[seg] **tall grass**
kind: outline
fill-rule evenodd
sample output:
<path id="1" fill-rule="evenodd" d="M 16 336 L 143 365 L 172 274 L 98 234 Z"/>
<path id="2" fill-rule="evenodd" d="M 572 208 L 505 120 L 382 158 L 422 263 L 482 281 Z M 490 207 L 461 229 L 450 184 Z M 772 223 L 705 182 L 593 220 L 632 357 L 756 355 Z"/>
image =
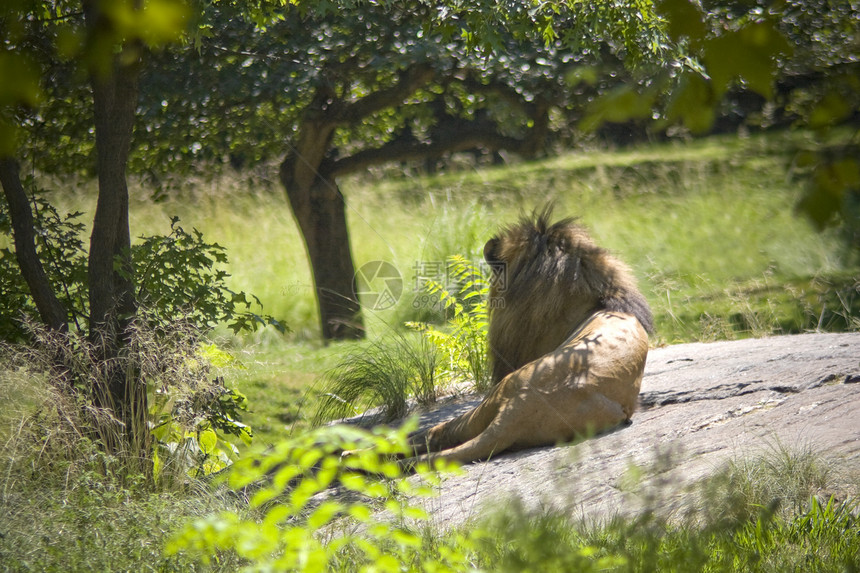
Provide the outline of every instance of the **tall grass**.
<path id="1" fill-rule="evenodd" d="M 330 420 L 360 415 L 366 412 L 370 423 L 375 424 L 391 422 L 404 417 L 408 410 L 408 399 L 415 398 L 419 404 L 428 404 L 436 399 L 437 350 L 422 337 L 394 334 L 374 342 L 358 351 L 347 354 L 336 367 L 328 371 L 321 381 L 319 388 L 322 393 L 312 420 L 312 425 L 319 425 Z M 377 407 L 378 411 L 368 412 Z"/>
<path id="2" fill-rule="evenodd" d="M 786 520 L 804 512 L 812 497 L 827 499 L 837 481 L 851 480 L 851 475 L 842 475 L 833 461 L 827 459 L 809 443 L 790 446 L 775 438 L 766 442 L 759 452 L 748 452 L 729 461 L 726 467 L 701 485 L 701 504 L 697 509 L 698 515 L 711 522 L 729 519 L 735 521 L 746 521 L 754 518 L 761 508 L 768 508 Z M 853 495 L 859 492 L 843 491 L 840 496 Z"/>
<path id="3" fill-rule="evenodd" d="M 488 571 L 540 571 L 544 570 L 637 572 L 738 571 L 857 571 L 860 566 L 860 518 L 857 513 L 857 502 L 842 503 L 824 493 L 834 481 L 830 461 L 806 446 L 794 448 L 775 441 L 757 454 L 732 460 L 725 468 L 699 485 L 700 504 L 690 503 L 683 513 L 667 514 L 659 501 L 672 492 L 652 492 L 650 505 L 636 517 L 607 519 L 597 522 L 582 522 L 559 510 L 530 511 L 516 502 L 487 515 L 482 524 L 484 542 L 477 561 Z M 670 489 L 669 482 L 656 487 Z"/>

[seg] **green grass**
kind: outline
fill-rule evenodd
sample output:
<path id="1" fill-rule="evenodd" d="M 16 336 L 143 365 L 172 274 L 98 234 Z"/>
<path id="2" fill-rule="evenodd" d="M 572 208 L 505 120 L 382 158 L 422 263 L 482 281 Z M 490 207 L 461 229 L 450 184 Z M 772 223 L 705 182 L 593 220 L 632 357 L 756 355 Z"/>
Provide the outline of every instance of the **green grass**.
<path id="1" fill-rule="evenodd" d="M 481 523 L 485 535 L 479 562 L 489 571 L 532 571 L 547 570 L 641 572 L 648 571 L 857 571 L 860 566 L 860 524 L 857 501 L 843 503 L 828 493 L 836 489 L 839 496 L 857 495 L 858 477 L 807 445 L 790 446 L 773 440 L 756 452 L 748 452 L 728 462 L 720 471 L 696 485 L 688 495 L 684 511 L 668 515 L 662 500 L 674 494 L 672 484 L 664 482 L 640 492 L 648 502 L 637 518 L 612 518 L 597 522 L 584 522 L 557 510 L 529 512 L 516 503 L 488 514 Z M 659 463 L 654 472 L 661 473 Z"/>
<path id="2" fill-rule="evenodd" d="M 672 572 L 685 573 L 690 571 L 743 572 L 809 571 L 828 572 L 857 571 L 860 566 L 860 521 L 849 507 L 820 502 L 814 497 L 802 512 L 787 518 L 776 516 L 765 509 L 759 509 L 750 521 L 700 524 L 665 521 L 648 514 L 638 519 L 619 519 L 600 525 L 577 523 L 564 514 L 550 511 L 534 514 L 508 509 L 487 524 L 485 534 L 486 543 L 479 555 L 479 563 L 487 571 L 551 571 Z"/>
<path id="3" fill-rule="evenodd" d="M 200 567 L 181 556 L 167 557 L 163 552 L 165 544 L 180 523 L 214 512 L 230 509 L 240 512 L 246 511 L 237 501 L 218 497 L 201 489 L 193 494 L 185 493 L 142 494 L 131 490 L 109 488 L 99 476 L 93 476 L 90 482 L 83 482 L 68 490 L 33 486 L 2 496 L 0 550 L 0 572 L 18 573 L 22 572 L 155 571 L 199 571 Z M 239 561 L 233 556 L 221 556 L 222 571 L 236 571 Z"/>

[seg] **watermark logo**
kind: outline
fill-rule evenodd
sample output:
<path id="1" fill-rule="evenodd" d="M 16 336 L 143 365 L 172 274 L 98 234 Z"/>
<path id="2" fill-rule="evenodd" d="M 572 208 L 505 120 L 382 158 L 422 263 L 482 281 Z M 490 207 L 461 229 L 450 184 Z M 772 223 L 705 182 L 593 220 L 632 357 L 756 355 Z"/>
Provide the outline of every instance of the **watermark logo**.
<path id="1" fill-rule="evenodd" d="M 508 282 L 507 265 L 504 261 L 492 262 L 481 261 L 480 268 L 484 275 L 488 277 L 488 285 L 496 290 L 496 292 L 503 293 L 508 289 Z"/>
<path id="2" fill-rule="evenodd" d="M 356 298 L 362 301 L 363 305 L 375 311 L 385 310 L 391 308 L 399 301 L 403 291 L 403 278 L 395 266 L 385 261 L 371 261 L 362 265 L 354 275 L 353 284 L 353 290 Z"/>
<path id="3" fill-rule="evenodd" d="M 480 284 L 492 287 L 496 293 L 504 293 L 508 287 L 507 269 L 505 263 L 501 262 L 488 263 L 484 261 L 468 266 L 455 266 L 446 261 L 417 261 L 412 268 L 412 291 L 415 296 L 412 303 L 414 309 L 426 308 L 439 312 L 445 311 L 446 307 L 444 291 L 465 293 L 477 289 Z M 404 280 L 397 268 L 387 261 L 371 261 L 362 265 L 355 274 L 353 280 L 353 293 L 363 306 L 370 310 L 379 311 L 390 309 L 396 305 L 404 292 Z M 504 307 L 504 298 L 492 296 L 488 303 L 490 309 Z"/>

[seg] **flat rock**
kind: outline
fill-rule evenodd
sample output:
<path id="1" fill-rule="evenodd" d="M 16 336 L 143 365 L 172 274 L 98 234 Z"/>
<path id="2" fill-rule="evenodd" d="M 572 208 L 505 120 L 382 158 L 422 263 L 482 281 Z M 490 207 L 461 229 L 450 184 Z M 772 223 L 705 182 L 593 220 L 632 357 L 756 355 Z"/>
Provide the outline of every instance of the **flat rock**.
<path id="1" fill-rule="evenodd" d="M 629 426 L 571 445 L 539 448 L 503 454 L 491 460 L 464 465 L 462 475 L 446 477 L 437 496 L 424 501 L 436 524 L 446 529 L 476 516 L 492 506 L 518 497 L 527 508 L 555 508 L 581 517 L 598 519 L 634 512 L 644 503 L 642 483 L 631 486 L 632 473 L 644 474 L 646 483 L 659 488 L 665 508 L 679 507 L 690 485 L 717 472 L 728 459 L 743 459 L 777 444 L 790 448 L 814 448 L 843 467 L 860 471 L 860 333 L 811 334 L 711 343 L 690 343 L 650 350 L 641 390 L 640 407 Z M 479 398 L 459 400 L 422 415 L 421 424 L 425 426 L 453 417 L 479 403 Z"/>

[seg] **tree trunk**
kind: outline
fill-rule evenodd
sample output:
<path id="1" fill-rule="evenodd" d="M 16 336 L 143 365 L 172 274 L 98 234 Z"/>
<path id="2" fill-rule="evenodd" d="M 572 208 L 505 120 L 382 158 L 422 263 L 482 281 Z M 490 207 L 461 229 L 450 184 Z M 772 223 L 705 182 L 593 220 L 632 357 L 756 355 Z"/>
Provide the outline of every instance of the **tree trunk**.
<path id="1" fill-rule="evenodd" d="M 126 323 L 135 311 L 131 273 L 128 209 L 129 198 L 126 177 L 126 169 L 137 99 L 137 68 L 117 65 L 112 76 L 93 79 L 93 91 L 99 191 L 91 238 L 88 269 L 89 275 L 90 326 L 94 329 L 105 327 L 111 322 Z M 115 268 L 117 259 L 121 263 Z"/>
<path id="2" fill-rule="evenodd" d="M 36 251 L 35 234 L 33 216 L 26 194 L 19 177 L 19 166 L 12 158 L 0 158 L 0 179 L 9 207 L 14 236 L 16 259 L 38 310 L 42 322 L 51 330 L 66 331 L 68 327 L 68 311 L 57 297 L 49 281 Z"/>
<path id="3" fill-rule="evenodd" d="M 145 430 L 146 394 L 133 372 L 129 373 L 125 361 L 118 359 L 127 340 L 128 327 L 136 309 L 131 271 L 128 207 L 129 203 L 126 171 L 138 97 L 139 63 L 139 46 L 126 47 L 115 57 L 107 72 L 96 69 L 92 73 L 92 83 L 99 191 L 91 236 L 88 268 L 91 340 L 96 344 L 106 371 L 103 378 L 106 388 L 96 388 L 95 395 L 101 406 L 109 408 L 124 426 L 123 433 L 128 441 L 134 442 L 140 431 Z M 98 28 L 101 17 L 98 2 L 84 2 L 88 25 Z"/>
<path id="4" fill-rule="evenodd" d="M 285 158 L 280 167 L 280 177 L 307 247 L 317 296 L 323 340 L 363 338 L 365 334 L 360 308 L 353 289 L 354 268 L 346 220 L 344 200 L 334 178 L 328 175 L 331 163 L 327 158 L 333 134 L 338 124 L 335 94 L 330 87 L 323 85 L 318 89 L 301 125 L 294 151 Z"/>
<path id="5" fill-rule="evenodd" d="M 351 252 L 343 197 L 335 181 L 319 173 L 306 185 L 299 185 L 291 178 L 295 157 L 289 157 L 281 166 L 281 177 L 289 200 L 307 247 L 317 294 L 323 340 L 362 338 L 365 334 L 359 304 L 354 293 L 353 280 L 355 271 Z"/>

